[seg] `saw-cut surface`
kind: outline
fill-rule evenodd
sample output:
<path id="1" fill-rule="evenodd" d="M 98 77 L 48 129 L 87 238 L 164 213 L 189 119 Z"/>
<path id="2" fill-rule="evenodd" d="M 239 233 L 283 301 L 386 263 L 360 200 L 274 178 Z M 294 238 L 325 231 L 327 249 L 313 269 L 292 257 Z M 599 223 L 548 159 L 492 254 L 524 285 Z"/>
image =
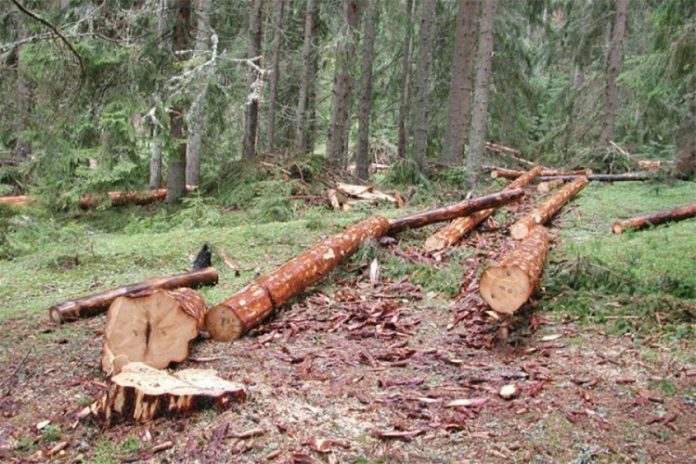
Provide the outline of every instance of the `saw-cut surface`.
<path id="1" fill-rule="evenodd" d="M 80 418 L 91 417 L 101 420 L 109 425 L 123 420 L 141 422 L 146 422 L 163 415 L 185 415 L 201 409 L 213 406 L 224 408 L 235 402 L 245 400 L 246 392 L 242 385 L 220 378 L 215 370 L 187 369 L 171 373 L 151 367 L 143 363 L 135 362 L 124 365 L 121 372 L 111 378 L 111 384 L 106 394 L 79 413 Z"/>
<path id="2" fill-rule="evenodd" d="M 549 247 L 549 237 L 546 228 L 538 225 L 534 227 L 529 235 L 506 255 L 500 263 L 488 268 L 481 277 L 480 286 L 480 293 L 483 298 L 495 311 L 506 314 L 511 314 L 518 310 L 525 303 L 538 287 Z"/>
<path id="3" fill-rule="evenodd" d="M 196 338 L 203 323 L 206 307 L 202 297 L 194 290 L 183 288 L 176 290 L 158 290 L 142 295 L 117 298 L 109 308 L 104 334 L 104 342 L 102 360 L 102 368 L 107 374 L 118 373 L 125 364 L 132 362 L 142 362 L 156 368 L 165 368 L 172 362 L 181 362 L 188 358 L 189 343 Z"/>

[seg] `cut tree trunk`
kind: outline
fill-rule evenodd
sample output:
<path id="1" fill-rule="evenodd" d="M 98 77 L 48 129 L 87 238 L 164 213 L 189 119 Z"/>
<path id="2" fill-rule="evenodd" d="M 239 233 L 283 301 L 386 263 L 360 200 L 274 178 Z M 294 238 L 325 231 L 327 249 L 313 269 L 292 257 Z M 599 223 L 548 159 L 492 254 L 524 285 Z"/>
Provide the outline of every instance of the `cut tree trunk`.
<path id="1" fill-rule="evenodd" d="M 135 284 L 120 287 L 74 300 L 65 301 L 50 308 L 49 313 L 51 320 L 57 323 L 72 321 L 82 318 L 96 315 L 105 312 L 116 298 L 159 289 L 173 289 L 181 287 L 190 287 L 195 288 L 202 285 L 215 285 L 218 281 L 218 273 L 214 268 L 210 267 L 177 275 L 155 278 Z"/>
<path id="2" fill-rule="evenodd" d="M 537 185 L 537 191 L 543 193 L 547 193 L 563 185 L 564 181 L 560 179 L 544 182 L 542 182 Z"/>
<path id="3" fill-rule="evenodd" d="M 166 368 L 171 362 L 182 362 L 188 358 L 190 342 L 197 337 L 203 325 L 206 309 L 205 301 L 196 291 L 188 288 L 174 290 L 158 290 L 117 298 L 110 306 L 107 314 L 102 355 L 102 369 L 108 375 L 119 373 L 124 366 L 131 362 L 141 362 L 158 369 Z"/>
<path id="4" fill-rule="evenodd" d="M 613 224 L 612 229 L 614 234 L 621 234 L 625 229 L 629 228 L 637 230 L 669 222 L 674 222 L 696 217 L 696 203 L 670 210 L 620 221 Z"/>
<path id="5" fill-rule="evenodd" d="M 662 160 L 638 160 L 638 167 L 641 169 L 651 171 L 658 171 L 661 167 L 665 166 L 669 166 L 673 165 L 672 161 Z"/>
<path id="6" fill-rule="evenodd" d="M 519 163 L 526 166 L 531 168 L 535 166 L 535 163 L 532 162 L 523 158 L 522 157 L 522 152 L 516 149 L 504 146 L 499 144 L 495 144 L 490 142 L 485 142 L 485 148 L 496 153 L 502 154 L 507 156 L 513 159 Z"/>
<path id="7" fill-rule="evenodd" d="M 358 249 L 362 243 L 368 239 L 411 227 L 420 227 L 435 222 L 448 220 L 483 209 L 500 206 L 521 197 L 524 193 L 522 189 L 512 190 L 469 200 L 447 207 L 390 220 L 381 216 L 375 216 L 359 223 L 328 239 L 268 274 L 257 279 L 228 299 L 210 309 L 206 316 L 206 327 L 213 339 L 220 341 L 229 341 L 237 339 L 250 330 L 256 327 L 272 313 L 273 309 L 283 305 L 323 278 L 343 260 Z"/>
<path id="8" fill-rule="evenodd" d="M 593 173 L 591 169 L 583 169 L 579 170 L 563 171 L 551 169 L 543 169 L 539 175 L 540 176 L 577 176 L 590 175 Z M 515 170 L 496 167 L 491 170 L 491 178 L 497 178 L 516 179 L 525 174 L 525 171 Z"/>
<path id="9" fill-rule="evenodd" d="M 151 190 L 135 192 L 122 192 L 120 191 L 106 192 L 112 206 L 121 206 L 129 204 L 144 205 L 162 201 L 166 198 L 167 193 L 167 189 L 154 189 L 156 190 Z M 99 196 L 88 195 L 82 197 L 79 206 L 83 209 L 88 209 L 98 203 Z"/>
<path id="10" fill-rule="evenodd" d="M 540 176 L 537 180 L 541 182 L 556 180 L 573 181 L 581 177 L 585 177 L 590 181 L 608 182 L 627 181 L 644 181 L 654 179 L 656 174 L 652 173 L 640 172 L 631 172 L 633 173 L 613 174 L 594 174 L 583 176 L 574 175 L 552 176 Z"/>
<path id="11" fill-rule="evenodd" d="M 142 363 L 130 363 L 118 374 L 111 378 L 111 386 L 105 395 L 78 413 L 80 419 L 91 418 L 104 422 L 107 426 L 123 421 L 148 422 L 160 416 L 188 415 L 195 411 L 210 407 L 215 407 L 222 410 L 247 398 L 244 386 L 220 378 L 215 370 L 187 369 L 172 374 L 151 367 Z"/>
<path id="12" fill-rule="evenodd" d="M 6 196 L 0 197 L 0 204 L 8 205 L 21 206 L 25 206 L 30 203 L 34 201 L 34 199 L 32 196 L 22 195 L 18 195 L 14 196 Z"/>
<path id="13" fill-rule="evenodd" d="M 489 267 L 482 275 L 479 286 L 481 295 L 491 308 L 500 313 L 511 314 L 517 311 L 532 295 L 538 288 L 549 246 L 549 237 L 545 226 L 537 225 L 526 238 L 507 254 L 499 264 Z"/>
<path id="14" fill-rule="evenodd" d="M 492 215 L 495 209 L 491 208 L 466 216 L 456 219 L 449 224 L 442 228 L 426 240 L 424 248 L 427 253 L 432 253 L 449 247 L 457 243 L 468 233 Z M 511 190 L 524 187 L 532 181 L 541 172 L 542 168 L 537 166 L 518 178 L 507 186 L 505 190 Z"/>
<path id="15" fill-rule="evenodd" d="M 515 223 L 509 228 L 514 239 L 519 240 L 524 239 L 532 230 L 538 224 L 544 224 L 560 210 L 565 203 L 566 203 L 588 184 L 587 177 L 579 177 L 572 182 L 566 185 L 560 190 L 547 199 L 544 203 L 537 207 L 524 217 Z"/>

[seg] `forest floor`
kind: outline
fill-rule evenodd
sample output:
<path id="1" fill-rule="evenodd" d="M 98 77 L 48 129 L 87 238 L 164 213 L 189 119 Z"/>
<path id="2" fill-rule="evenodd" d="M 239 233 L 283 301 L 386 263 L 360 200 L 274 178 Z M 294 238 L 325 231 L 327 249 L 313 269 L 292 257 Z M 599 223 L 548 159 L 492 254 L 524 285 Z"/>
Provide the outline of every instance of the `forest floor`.
<path id="1" fill-rule="evenodd" d="M 613 220 L 694 202 L 695 184 L 686 182 L 665 186 L 637 183 L 591 184 L 550 224 L 555 243 L 545 269 L 543 294 L 510 322 L 508 338 L 500 339 L 501 322 L 490 316 L 473 292 L 483 264 L 500 256 L 511 244 L 499 230 L 535 201 L 533 193 L 518 207 L 504 208 L 494 219 L 455 248 L 432 258 L 418 251 L 435 226 L 399 235 L 398 241 L 366 246 L 338 271 L 250 335 L 228 345 L 204 339 L 195 342 L 191 359 L 180 366 L 217 369 L 223 377 L 246 385 L 248 400 L 224 411 L 207 410 L 185 418 L 161 418 L 144 425 L 122 424 L 107 428 L 75 421 L 75 412 L 103 393 L 107 382 L 99 368 L 104 315 L 57 327 L 48 322 L 47 308 L 59 300 L 186 269 L 203 241 L 224 248 L 243 270 L 238 278 L 215 256 L 214 263 L 222 273 L 219 285 L 202 290 L 209 304 L 220 301 L 258 274 L 279 265 L 320 239 L 376 211 L 395 216 L 399 211 L 374 209 L 347 214 L 316 208 L 298 210 L 289 221 L 261 223 L 249 215 L 198 203 L 169 217 L 158 212 L 158 207 L 89 212 L 79 219 L 14 216 L 28 226 L 10 238 L 19 255 L 0 264 L 0 462 L 45 462 L 48 450 L 65 441 L 64 450 L 49 458 L 64 462 L 354 462 L 358 463 L 427 462 L 692 462 L 696 452 L 696 353 L 694 346 L 696 306 L 696 221 L 691 220 L 618 236 L 610 234 Z M 372 286 L 366 267 L 374 257 L 381 263 L 381 280 Z M 499 388 L 512 382 L 521 389 L 517 399 L 500 399 Z M 152 448 L 169 440 L 174 446 L 153 455 Z M 451 406 L 450 402 L 468 398 L 468 406 Z"/>

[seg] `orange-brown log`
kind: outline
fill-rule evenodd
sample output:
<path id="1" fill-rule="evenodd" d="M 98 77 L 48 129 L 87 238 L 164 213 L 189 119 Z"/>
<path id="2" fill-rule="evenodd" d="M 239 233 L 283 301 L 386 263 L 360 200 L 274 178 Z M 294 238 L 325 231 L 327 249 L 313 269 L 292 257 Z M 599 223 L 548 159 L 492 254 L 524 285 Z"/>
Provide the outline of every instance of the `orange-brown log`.
<path id="1" fill-rule="evenodd" d="M 364 241 L 372 237 L 378 237 L 386 233 L 389 227 L 389 220 L 381 216 L 374 216 L 351 227 L 317 245 L 301 255 L 289 261 L 272 272 L 257 279 L 232 297 L 213 307 L 207 312 L 205 325 L 213 339 L 220 341 L 229 341 L 237 339 L 246 332 L 257 326 L 272 313 L 274 308 L 281 306 L 321 279 L 339 264 L 345 258 L 357 250 Z"/>
<path id="2" fill-rule="evenodd" d="M 109 199 L 111 206 L 121 206 L 129 204 L 144 205 L 162 201 L 166 198 L 166 189 L 154 189 L 156 190 L 136 191 L 113 191 L 106 194 Z M 84 209 L 88 209 L 97 203 L 99 196 L 88 194 L 81 198 L 79 206 Z"/>
<path id="3" fill-rule="evenodd" d="M 620 221 L 613 224 L 612 229 L 614 234 L 621 234 L 626 228 L 636 229 L 636 230 L 669 222 L 679 221 L 691 218 L 696 217 L 696 203 L 670 210 Z"/>
<path id="4" fill-rule="evenodd" d="M 17 206 L 24 206 L 32 202 L 34 199 L 33 197 L 25 195 L 17 195 L 15 196 L 6 196 L 0 197 L 0 204 L 10 205 Z"/>
<path id="5" fill-rule="evenodd" d="M 578 178 L 566 185 L 548 198 L 548 199 L 510 227 L 510 231 L 513 238 L 520 240 L 525 238 L 529 234 L 536 224 L 544 224 L 560 210 L 565 203 L 566 203 L 588 184 L 588 179 L 584 176 Z"/>
<path id="6" fill-rule="evenodd" d="M 580 176 L 593 174 L 591 169 L 574 170 L 566 171 L 550 169 L 543 169 L 539 175 L 540 176 Z M 494 178 L 516 179 L 525 174 L 525 171 L 508 169 L 506 168 L 496 168 L 491 170 L 491 177 Z"/>
<path id="7" fill-rule="evenodd" d="M 80 318 L 93 316 L 105 312 L 116 298 L 157 289 L 173 289 L 181 287 L 190 287 L 195 288 L 202 285 L 215 285 L 218 281 L 218 272 L 212 267 L 206 268 L 171 276 L 159 277 L 151 279 L 138 283 L 124 286 L 74 300 L 69 300 L 56 305 L 49 309 L 49 314 L 52 321 L 59 323 L 76 320 Z"/>
<path id="8" fill-rule="evenodd" d="M 154 368 L 163 369 L 173 362 L 182 362 L 188 358 L 190 342 L 194 340 L 203 326 L 206 309 L 205 303 L 200 293 L 188 288 L 182 288 L 174 290 L 158 289 L 118 298 L 109 306 L 104 332 L 104 341 L 102 353 L 102 369 L 108 375 L 120 372 L 123 366 L 131 362 L 142 362 Z"/>
<path id="9" fill-rule="evenodd" d="M 537 225 L 532 230 L 529 235 L 514 248 L 508 252 L 499 264 L 489 267 L 482 275 L 479 286 L 481 297 L 497 312 L 505 314 L 512 314 L 522 307 L 538 288 L 549 246 L 549 237 L 545 226 Z"/>
<path id="10" fill-rule="evenodd" d="M 629 172 L 631 173 L 615 174 L 593 174 L 585 176 L 572 175 L 556 176 L 541 176 L 536 179 L 540 182 L 555 180 L 573 181 L 579 177 L 586 177 L 590 181 L 608 182 L 629 181 L 644 181 L 656 178 L 655 174 L 646 172 Z"/>
<path id="11" fill-rule="evenodd" d="M 541 193 L 546 193 L 550 192 L 563 185 L 564 181 L 560 179 L 550 181 L 542 182 L 537 185 L 537 191 Z"/>
<path id="12" fill-rule="evenodd" d="M 489 208 L 454 220 L 429 237 L 425 242 L 424 248 L 426 252 L 431 253 L 447 248 L 457 243 L 469 232 L 475 228 L 493 214 L 496 208 Z M 541 166 L 536 166 L 516 179 L 507 186 L 504 190 L 512 190 L 522 188 L 532 181 L 542 170 Z"/>
<path id="13" fill-rule="evenodd" d="M 456 204 L 406 216 L 395 218 L 389 220 L 389 233 L 394 233 L 407 228 L 414 228 L 421 227 L 438 222 L 447 221 L 471 214 L 475 212 L 491 208 L 495 208 L 502 206 L 520 198 L 525 194 L 524 190 L 517 188 L 462 201 Z"/>
<path id="14" fill-rule="evenodd" d="M 148 422 L 159 416 L 168 416 L 189 415 L 197 410 L 212 407 L 223 410 L 246 398 L 246 391 L 242 385 L 220 378 L 214 370 L 186 369 L 171 374 L 138 362 L 126 364 L 122 371 L 111 378 L 111 384 L 107 392 L 99 399 L 79 412 L 77 416 L 80 420 L 90 418 L 103 422 L 108 426 L 123 421 Z"/>
<path id="15" fill-rule="evenodd" d="M 638 168 L 650 171 L 655 171 L 659 170 L 663 166 L 672 165 L 672 161 L 662 160 L 638 160 Z"/>

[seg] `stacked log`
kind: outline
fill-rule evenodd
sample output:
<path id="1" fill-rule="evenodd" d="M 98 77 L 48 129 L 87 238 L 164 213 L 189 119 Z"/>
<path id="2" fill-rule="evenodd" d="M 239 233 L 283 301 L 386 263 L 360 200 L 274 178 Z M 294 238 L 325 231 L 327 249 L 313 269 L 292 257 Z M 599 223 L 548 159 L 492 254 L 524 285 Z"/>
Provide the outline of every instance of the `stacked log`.
<path id="1" fill-rule="evenodd" d="M 512 314 L 522 307 L 539 287 L 540 280 L 549 247 L 549 237 L 546 228 L 541 225 L 536 225 L 530 232 L 527 237 L 506 255 L 499 264 L 489 267 L 484 273 L 481 278 L 479 287 L 481 295 L 491 308 L 497 312 L 505 314 Z"/>
<path id="2" fill-rule="evenodd" d="M 442 228 L 428 238 L 425 242 L 424 248 L 427 253 L 432 253 L 449 247 L 459 242 L 464 236 L 483 222 L 494 213 L 495 208 L 490 208 L 456 219 Z M 541 166 L 537 166 L 517 178 L 507 186 L 505 190 L 512 190 L 524 187 L 540 174 L 542 170 Z"/>
<path id="3" fill-rule="evenodd" d="M 550 197 L 544 203 L 533 210 L 510 227 L 510 231 L 514 239 L 520 240 L 525 238 L 537 224 L 544 224 L 567 202 L 586 186 L 588 182 L 587 178 L 583 176 L 578 178 L 566 185 Z"/>
<path id="4" fill-rule="evenodd" d="M 206 307 L 204 300 L 196 291 L 186 288 L 174 290 L 159 290 L 117 298 L 108 309 L 105 328 L 102 361 L 102 369 L 108 375 L 120 372 L 125 365 L 131 362 L 141 362 L 158 369 L 166 368 L 171 362 L 182 362 L 188 358 L 190 342 L 196 338 L 203 326 Z"/>
<path id="5" fill-rule="evenodd" d="M 171 276 L 154 278 L 138 283 L 124 286 L 74 300 L 70 300 L 57 304 L 49 309 L 49 314 L 52 321 L 60 323 L 76 320 L 80 318 L 93 316 L 102 313 L 107 310 L 112 303 L 117 298 L 158 289 L 175 289 L 181 287 L 190 287 L 194 288 L 204 285 L 215 285 L 218 281 L 218 273 L 213 267 L 202 269 Z"/>
<path id="6" fill-rule="evenodd" d="M 661 224 L 668 222 L 679 221 L 691 218 L 696 217 L 696 203 L 670 210 L 620 221 L 613 224 L 612 229 L 614 234 L 621 234 L 625 229 L 629 228 L 637 230 Z"/>
<path id="7" fill-rule="evenodd" d="M 358 249 L 365 240 L 408 228 L 419 227 L 440 221 L 445 221 L 483 209 L 500 206 L 521 197 L 525 193 L 521 188 L 461 202 L 454 205 L 390 220 L 381 216 L 375 216 L 363 221 L 328 239 L 270 273 L 257 279 L 228 299 L 210 309 L 205 320 L 206 327 L 213 339 L 220 341 L 229 341 L 237 339 L 258 325 L 271 314 L 274 309 L 283 305 L 325 276 L 343 260 Z"/>

